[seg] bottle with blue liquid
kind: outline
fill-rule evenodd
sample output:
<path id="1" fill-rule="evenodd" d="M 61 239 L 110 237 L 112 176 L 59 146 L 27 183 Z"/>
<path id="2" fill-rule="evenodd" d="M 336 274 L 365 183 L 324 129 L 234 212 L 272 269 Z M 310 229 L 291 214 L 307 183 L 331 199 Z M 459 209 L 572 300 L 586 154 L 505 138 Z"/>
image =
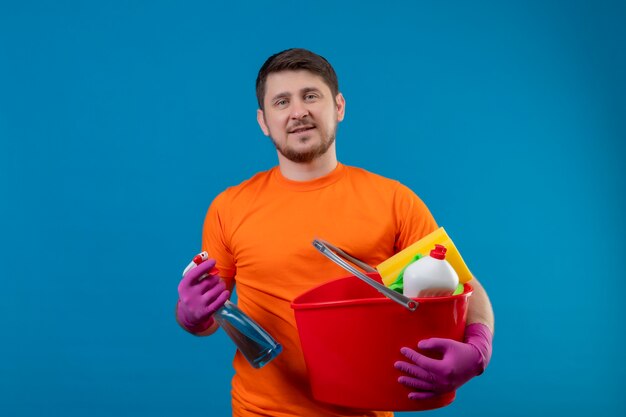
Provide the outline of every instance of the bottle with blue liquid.
<path id="1" fill-rule="evenodd" d="M 239 350 L 251 365 L 256 368 L 260 368 L 268 363 L 282 352 L 282 346 L 274 340 L 272 336 L 234 304 L 227 300 L 225 304 L 214 314 L 214 319 L 224 330 L 236 345 Z"/>
<path id="2" fill-rule="evenodd" d="M 227 300 L 223 306 L 213 315 L 214 319 L 224 330 L 250 364 L 255 368 L 261 368 L 279 355 L 282 351 L 282 346 L 266 331 L 233 303 Z M 208 259 L 208 254 L 204 252 L 196 256 L 183 272 L 183 276 L 190 269 Z"/>

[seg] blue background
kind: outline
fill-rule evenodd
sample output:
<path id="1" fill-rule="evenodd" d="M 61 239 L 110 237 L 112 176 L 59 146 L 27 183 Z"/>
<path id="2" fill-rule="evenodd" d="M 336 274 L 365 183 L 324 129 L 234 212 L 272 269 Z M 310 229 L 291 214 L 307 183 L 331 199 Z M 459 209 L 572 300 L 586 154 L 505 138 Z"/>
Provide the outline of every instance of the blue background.
<path id="1" fill-rule="evenodd" d="M 496 314 L 494 356 L 487 373 L 464 386 L 451 406 L 425 414 L 491 416 L 626 415 L 623 306 L 625 234 L 626 8 L 623 2 L 593 1 L 443 2 L 280 1 L 232 3 L 144 1 L 116 2 L 1 2 L 0 12 L 0 318 L 3 335 L 0 352 L 0 414 L 10 416 L 229 416 L 232 345 L 222 331 L 210 338 L 195 338 L 181 331 L 173 317 L 181 269 L 199 249 L 202 221 L 210 201 L 219 191 L 277 163 L 274 149 L 257 126 L 254 82 L 258 68 L 270 54 L 294 46 L 309 48 L 328 58 L 337 70 L 348 111 L 338 133 L 339 160 L 403 181 L 420 195 L 451 236 L 490 294 Z"/>

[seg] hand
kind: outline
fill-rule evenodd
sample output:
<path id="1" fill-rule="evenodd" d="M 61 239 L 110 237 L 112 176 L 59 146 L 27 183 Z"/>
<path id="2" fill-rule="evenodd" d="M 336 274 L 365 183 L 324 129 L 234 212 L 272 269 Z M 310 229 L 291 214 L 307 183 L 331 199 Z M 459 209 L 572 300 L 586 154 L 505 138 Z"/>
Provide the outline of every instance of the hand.
<path id="1" fill-rule="evenodd" d="M 177 316 L 181 324 L 188 330 L 193 333 L 199 333 L 209 328 L 214 322 L 212 316 L 220 307 L 224 305 L 230 294 L 222 280 L 215 274 L 208 273 L 215 265 L 215 260 L 210 259 L 201 263 L 187 272 L 182 279 L 178 287 L 179 299 L 177 307 Z"/>
<path id="2" fill-rule="evenodd" d="M 409 399 L 422 400 L 453 391 L 472 378 L 482 373 L 490 360 L 492 348 L 492 333 L 485 324 L 475 323 L 466 327 L 464 343 L 449 339 L 433 338 L 423 340 L 418 343 L 418 348 L 424 351 L 438 352 L 443 355 L 441 359 L 434 359 L 423 355 L 408 347 L 403 347 L 400 352 L 411 361 L 409 362 L 399 361 L 394 364 L 395 368 L 409 375 L 399 377 L 398 382 L 417 391 L 409 393 Z"/>

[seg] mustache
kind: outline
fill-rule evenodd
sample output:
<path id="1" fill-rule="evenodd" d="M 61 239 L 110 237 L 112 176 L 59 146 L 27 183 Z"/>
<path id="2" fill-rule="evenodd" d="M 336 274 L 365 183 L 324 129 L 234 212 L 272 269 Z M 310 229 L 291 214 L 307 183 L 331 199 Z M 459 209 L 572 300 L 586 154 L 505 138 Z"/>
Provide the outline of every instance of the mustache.
<path id="1" fill-rule="evenodd" d="M 293 131 L 302 127 L 315 127 L 315 124 L 311 122 L 307 121 L 297 121 L 299 122 L 294 122 L 292 125 L 288 126 L 288 132 L 293 132 Z"/>

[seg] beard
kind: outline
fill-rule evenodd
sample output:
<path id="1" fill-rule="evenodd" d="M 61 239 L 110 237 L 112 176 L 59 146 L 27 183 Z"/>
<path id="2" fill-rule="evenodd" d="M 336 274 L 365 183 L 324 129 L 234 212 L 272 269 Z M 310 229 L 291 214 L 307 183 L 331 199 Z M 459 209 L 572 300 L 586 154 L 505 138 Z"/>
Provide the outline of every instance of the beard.
<path id="1" fill-rule="evenodd" d="M 321 139 L 318 144 L 304 151 L 297 150 L 285 143 L 284 145 L 279 144 L 273 137 L 270 131 L 270 137 L 278 152 L 290 161 L 298 163 L 307 163 L 313 161 L 318 157 L 325 154 L 334 142 L 335 142 L 337 126 L 336 124 L 326 132 L 321 132 Z M 306 136 L 299 139 L 300 143 L 304 143 L 311 139 L 307 136 Z"/>

